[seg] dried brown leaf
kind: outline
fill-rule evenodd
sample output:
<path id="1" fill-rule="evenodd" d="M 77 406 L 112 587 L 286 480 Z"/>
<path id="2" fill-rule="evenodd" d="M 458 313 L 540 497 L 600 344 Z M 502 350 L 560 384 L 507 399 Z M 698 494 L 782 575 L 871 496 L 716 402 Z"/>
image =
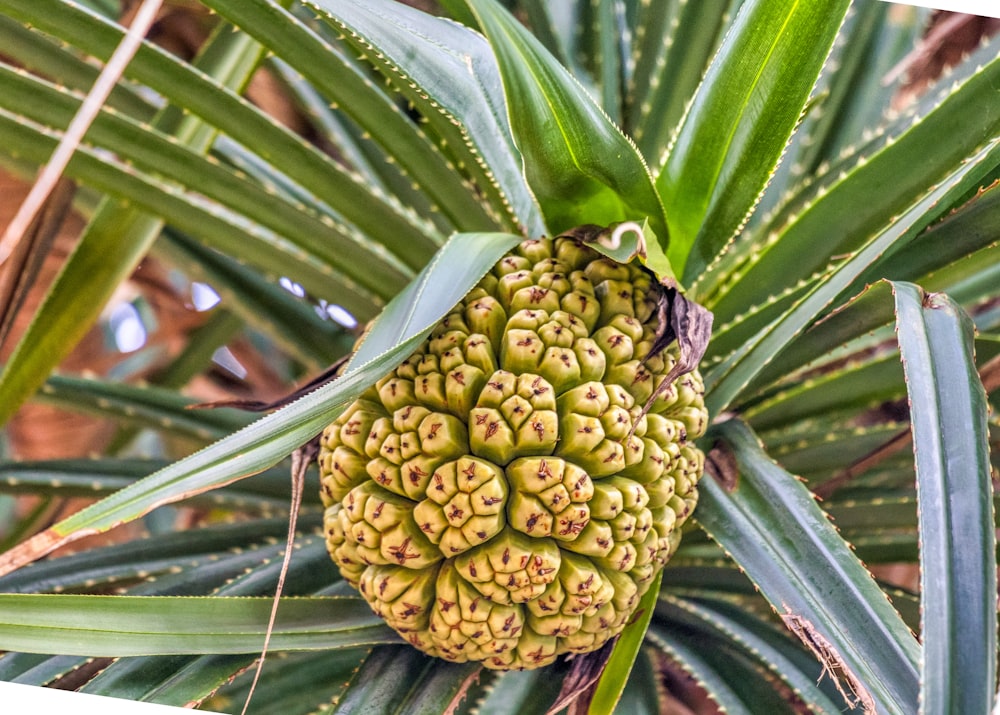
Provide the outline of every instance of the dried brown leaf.
<path id="1" fill-rule="evenodd" d="M 739 471 L 736 458 L 728 444 L 721 440 L 713 446 L 706 455 L 705 471 L 713 476 L 727 492 L 732 493 L 737 488 L 739 477 Z"/>
<path id="2" fill-rule="evenodd" d="M 791 612 L 787 605 L 783 605 L 784 611 L 780 616 L 785 624 L 803 643 L 823 665 L 823 674 L 829 675 L 838 691 L 851 707 L 861 706 L 866 714 L 870 713 L 874 715 L 876 711 L 874 700 L 862 682 L 846 663 L 833 644 L 822 635 L 809 620 Z"/>
<path id="3" fill-rule="evenodd" d="M 586 713 L 598 681 L 618 639 L 612 639 L 596 651 L 575 656 L 571 662 L 571 668 L 563 681 L 561 690 L 554 704 L 549 709 L 546 715 L 554 715 L 566 708 L 570 708 L 570 715 L 577 713 Z"/>
<path id="4" fill-rule="evenodd" d="M 287 574 L 293 548 L 298 516 L 304 491 L 305 477 L 310 464 L 316 459 L 320 450 L 320 443 L 317 437 L 293 452 L 291 468 L 291 499 L 288 528 L 283 560 L 278 578 L 276 590 L 261 652 L 241 714 L 246 714 L 260 677 L 273 631 L 280 600 Z"/>

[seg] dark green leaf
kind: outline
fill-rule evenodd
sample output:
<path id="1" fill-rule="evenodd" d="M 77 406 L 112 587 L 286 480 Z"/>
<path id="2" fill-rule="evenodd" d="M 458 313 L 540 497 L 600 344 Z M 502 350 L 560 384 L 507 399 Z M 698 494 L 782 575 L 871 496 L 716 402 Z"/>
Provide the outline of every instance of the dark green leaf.
<path id="1" fill-rule="evenodd" d="M 836 367 L 802 380 L 747 410 L 744 417 L 756 430 L 773 429 L 780 425 L 795 424 L 809 418 L 822 419 L 843 409 L 859 411 L 901 397 L 903 390 L 902 377 L 896 356 L 892 355 L 874 355 L 867 361 L 853 361 L 842 367 Z"/>
<path id="2" fill-rule="evenodd" d="M 964 170 L 966 162 L 994 140 L 1000 129 L 1000 107 L 989 100 L 1000 77 L 1000 40 L 996 39 L 982 47 L 950 78 L 934 88 L 917 108 L 908 111 L 807 181 L 761 223 L 743 235 L 726 255 L 700 277 L 691 290 L 725 322 L 792 286 L 813 279 L 861 251 L 874 234 L 883 230 L 911 209 L 915 198 L 932 187 L 945 185 Z M 964 189 L 925 207 L 920 222 L 922 229 L 966 197 L 997 167 L 995 158 L 977 168 L 977 176 Z M 885 252 L 887 256 L 903 247 L 904 242 Z M 855 284 L 855 293 L 864 286 Z"/>
<path id="3" fill-rule="evenodd" d="M 370 649 L 348 649 L 328 652 L 282 653 L 270 654 L 248 711 L 248 715 L 266 715 L 279 712 L 283 715 L 317 715 L 326 712 L 330 702 L 338 697 L 352 674 L 363 661 Z M 193 660 L 189 665 L 161 684 L 151 694 L 156 702 L 183 706 L 192 699 L 190 695 L 201 691 L 202 698 L 207 691 L 196 682 L 192 684 L 190 680 L 201 680 L 206 686 L 211 684 L 204 671 L 213 671 L 222 677 L 226 667 L 223 657 L 204 657 Z M 253 672 L 247 672 L 206 701 L 202 707 L 214 711 L 237 712 L 246 699 Z"/>
<path id="4" fill-rule="evenodd" d="M 997 663 L 996 544 L 986 419 L 988 410 L 984 391 L 976 370 L 972 349 L 973 327 L 967 315 L 944 294 L 927 294 L 911 283 L 893 283 L 897 314 L 897 328 L 909 395 L 916 465 L 921 558 L 922 642 L 921 712 L 989 712 L 993 706 Z"/>
<path id="5" fill-rule="evenodd" d="M 696 2 L 663 1 L 642 3 L 633 52 L 635 68 L 629 91 L 625 126 L 645 156 L 654 163 L 661 160 L 692 96 L 701 80 L 722 36 L 730 0 L 700 0 Z"/>
<path id="6" fill-rule="evenodd" d="M 24 593 L 39 592 L 57 592 L 118 583 L 140 579 L 142 574 L 163 576 L 180 567 L 186 570 L 203 561 L 226 561 L 242 550 L 253 551 L 263 544 L 276 544 L 287 532 L 288 518 L 259 519 L 231 524 L 220 524 L 134 540 L 33 563 L 0 579 L 0 591 Z M 304 514 L 300 521 L 304 529 L 319 528 L 321 519 Z M 258 564 L 266 557 L 259 556 L 240 562 L 234 573 L 238 573 L 254 561 Z M 208 589 L 216 586 L 206 581 Z"/>
<path id="7" fill-rule="evenodd" d="M 843 701 L 823 672 L 823 665 L 802 647 L 772 625 L 763 621 L 759 617 L 721 601 L 707 600 L 692 600 L 663 596 L 657 607 L 657 617 L 665 619 L 671 628 L 685 627 L 697 629 L 702 638 L 725 644 L 727 648 L 739 653 L 741 657 L 768 671 L 781 680 L 809 705 L 811 711 L 833 714 L 842 712 Z"/>
<path id="8" fill-rule="evenodd" d="M 701 498 L 697 520 L 727 551 L 754 582 L 789 627 L 815 651 L 824 652 L 846 677 L 856 696 L 882 713 L 915 713 L 919 689 L 918 668 L 919 646 L 870 576 L 815 503 L 812 494 L 790 474 L 774 464 L 762 450 L 753 433 L 742 423 L 732 420 L 718 425 L 713 433 L 731 449 L 739 469 L 736 489 L 727 492 L 715 478 L 708 477 L 700 484 Z"/>
<path id="9" fill-rule="evenodd" d="M 722 712 L 733 715 L 753 715 L 739 692 L 739 686 L 743 679 L 733 678 L 733 669 L 731 663 L 720 669 L 716 658 L 699 644 L 694 644 L 689 636 L 667 630 L 655 622 L 650 628 L 649 635 L 650 640 L 698 684 Z"/>
<path id="10" fill-rule="evenodd" d="M 196 402 L 173 390 L 149 385 L 130 385 L 90 377 L 86 378 L 57 375 L 49 378 L 40 393 L 43 401 L 106 418 L 117 419 L 123 423 L 153 428 L 195 439 L 201 442 L 217 439 L 248 424 L 253 417 L 247 413 L 231 409 L 207 410 L 187 409 Z"/>
<path id="11" fill-rule="evenodd" d="M 45 654 L 5 653 L 0 659 L 0 681 L 39 686 L 46 686 L 89 661 L 86 657 L 76 656 L 57 656 L 51 657 Z"/>
<path id="12" fill-rule="evenodd" d="M 463 667 L 454 664 L 434 660 L 413 648 L 405 647 L 386 647 L 375 649 L 365 660 L 362 666 L 356 670 L 343 693 L 328 712 L 349 715 L 362 711 L 383 714 L 406 712 L 404 706 L 416 684 L 424 680 L 436 665 L 448 670 Z"/>
<path id="13" fill-rule="evenodd" d="M 558 661 L 554 664 L 543 669 L 502 672 L 487 689 L 477 708 L 472 710 L 473 715 L 505 715 L 511 712 L 516 712 L 520 715 L 547 715 L 559 694 L 561 684 L 569 669 L 565 661 Z"/>
<path id="14" fill-rule="evenodd" d="M 456 177 L 454 167 L 382 89 L 378 87 L 360 67 L 293 15 L 269 0 L 206 0 L 205 4 L 266 45 L 278 56 L 315 85 L 318 90 L 374 137 L 456 226 L 463 230 L 489 230 L 496 227 L 484 206 Z M 278 168 L 307 187 L 340 211 L 351 212 L 348 218 L 370 235 L 382 236 L 389 243 L 395 233 L 426 249 L 432 248 L 438 238 L 420 218 L 401 211 L 393 198 L 376 191 L 357 177 L 346 175 L 339 165 L 299 140 L 293 145 L 282 148 L 272 144 L 264 156 Z M 234 119 L 213 115 L 213 121 L 219 125 L 233 123 L 225 129 L 232 137 L 261 152 L 261 138 L 248 136 L 251 126 L 239 126 L 250 121 L 241 111 Z M 333 183 L 322 176 L 326 171 L 349 179 L 351 184 L 334 190 Z M 396 230 L 387 231 L 389 219 L 396 224 L 396 217 L 403 220 Z M 320 171 L 319 157 L 330 167 Z"/>
<path id="15" fill-rule="evenodd" d="M 793 337 L 805 329 L 830 306 L 833 301 L 853 284 L 857 277 L 886 252 L 905 244 L 927 224 L 936 207 L 949 204 L 978 184 L 983 174 L 1000 162 L 1000 138 L 994 138 L 962 162 L 945 182 L 937 184 L 925 194 L 911 201 L 907 210 L 893 220 L 855 252 L 843 259 L 823 280 L 813 283 L 806 294 L 774 321 L 749 338 L 722 362 L 705 372 L 706 402 L 711 412 L 717 412 L 731 405 L 736 396 L 756 377 L 758 373 L 791 343 Z M 995 65 L 1000 72 L 1000 59 Z"/>

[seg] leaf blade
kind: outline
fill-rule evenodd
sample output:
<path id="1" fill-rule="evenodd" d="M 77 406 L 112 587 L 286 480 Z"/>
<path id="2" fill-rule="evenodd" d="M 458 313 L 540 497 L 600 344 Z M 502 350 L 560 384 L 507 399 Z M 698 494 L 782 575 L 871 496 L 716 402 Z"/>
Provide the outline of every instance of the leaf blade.
<path id="1" fill-rule="evenodd" d="M 99 533 L 143 515 L 155 507 L 234 482 L 266 469 L 318 434 L 342 409 L 378 379 L 405 359 L 445 313 L 462 297 L 501 256 L 522 238 L 508 234 L 456 234 L 444 245 L 436 257 L 412 283 L 387 306 L 384 319 L 378 321 L 342 376 L 287 406 L 256 421 L 241 430 L 88 507 L 0 555 L 0 576 L 88 533 Z"/>
<path id="2" fill-rule="evenodd" d="M 648 219 L 661 243 L 665 242 L 667 234 L 662 204 L 654 189 L 648 168 L 636 149 L 579 84 L 521 24 L 491 0 L 468 0 L 497 55 L 504 84 L 514 137 L 522 155 L 528 181 L 542 207 L 549 228 L 556 233 L 583 224 L 606 225 L 620 221 Z"/>
<path id="3" fill-rule="evenodd" d="M 50 643 L 58 643 L 59 654 L 112 657 L 149 655 L 258 653 L 262 646 L 273 598 L 263 597 L 86 596 L 41 594 L 0 594 L 0 642 L 4 650 L 23 652 L 53 652 Z M 308 650 L 399 642 L 399 637 L 374 614 L 362 597 L 327 597 L 283 598 L 270 646 L 271 650 Z"/>
<path id="4" fill-rule="evenodd" d="M 828 521 L 806 488 L 772 461 L 761 448 L 754 434 L 743 424 L 732 419 L 713 428 L 732 450 L 740 471 L 738 486 L 729 493 L 711 476 L 700 483 L 699 523 L 725 548 L 760 589 L 775 610 L 787 618 L 796 617 L 833 646 L 845 668 L 854 673 L 880 712 L 911 713 L 916 709 L 918 690 L 918 644 L 869 574 Z"/>
<path id="5" fill-rule="evenodd" d="M 880 259 L 883 254 L 908 241 L 930 221 L 930 214 L 940 205 L 949 205 L 978 183 L 982 177 L 1000 158 L 1000 138 L 993 138 L 968 157 L 956 171 L 911 204 L 908 209 L 877 234 L 869 238 L 865 245 L 838 264 L 823 281 L 811 284 L 805 294 L 789 309 L 704 374 L 706 387 L 706 404 L 711 412 L 717 413 L 730 405 L 740 393 L 774 358 L 795 342 L 791 339 L 802 332 L 840 296 L 853 285 L 857 277 Z"/>
<path id="6" fill-rule="evenodd" d="M 794 0 L 761 1 L 745 3 L 698 90 L 657 177 L 657 187 L 665 201 L 673 244 L 670 258 L 687 279 L 701 272 L 739 229 L 766 184 L 800 116 L 850 3 L 842 0 L 822 5 Z M 688 265 L 682 260 L 690 247 Z"/>
<path id="7" fill-rule="evenodd" d="M 520 165 L 520 156 L 513 144 L 500 75 L 494 56 L 484 38 L 467 28 L 393 2 L 332 2 L 328 0 L 310 0 L 313 5 L 326 11 L 351 42 L 367 53 L 371 62 L 385 62 L 387 77 L 395 78 L 401 89 L 434 126 L 452 152 L 461 152 L 457 158 L 470 171 L 475 171 L 476 184 L 488 194 L 497 214 L 510 214 L 500 224 L 521 231 L 529 238 L 538 238 L 546 232 L 541 212 L 528 186 Z M 409 90 L 415 84 L 420 90 Z"/>
<path id="8" fill-rule="evenodd" d="M 894 282 L 898 335 L 910 400 L 917 482 L 921 571 L 923 660 L 922 665 L 921 712 L 987 712 L 992 708 L 995 690 L 997 629 L 995 536 L 986 419 L 986 396 L 976 371 L 972 347 L 973 327 L 966 313 L 944 294 L 926 294 L 914 284 Z"/>
<path id="9" fill-rule="evenodd" d="M 48 292 L 42 306 L 0 373 L 0 387 L 6 396 L 0 405 L 0 424 L 5 423 L 21 403 L 41 385 L 48 373 L 82 337 L 115 289 L 131 272 L 152 244 L 163 224 L 161 219 L 141 212 L 130 206 L 104 201 Z M 220 76 L 220 82 L 238 88 L 248 81 L 263 49 L 244 35 L 222 31 L 200 54 L 204 69 Z M 212 136 L 200 121 L 190 118 L 176 121 L 168 108 L 159 113 L 154 122 L 197 150 L 206 152 Z M 89 300 L 80 300 L 78 289 L 81 284 L 88 286 Z"/>

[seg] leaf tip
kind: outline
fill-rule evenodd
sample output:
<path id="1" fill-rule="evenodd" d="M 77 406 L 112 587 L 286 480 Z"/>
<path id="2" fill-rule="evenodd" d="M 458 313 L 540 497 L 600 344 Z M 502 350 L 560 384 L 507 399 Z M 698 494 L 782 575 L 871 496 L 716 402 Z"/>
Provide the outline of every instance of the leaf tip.
<path id="1" fill-rule="evenodd" d="M 0 555 L 0 578 L 50 553 L 61 546 L 71 541 L 96 532 L 88 531 L 74 533 L 68 536 L 61 535 L 52 527 L 35 535 Z"/>

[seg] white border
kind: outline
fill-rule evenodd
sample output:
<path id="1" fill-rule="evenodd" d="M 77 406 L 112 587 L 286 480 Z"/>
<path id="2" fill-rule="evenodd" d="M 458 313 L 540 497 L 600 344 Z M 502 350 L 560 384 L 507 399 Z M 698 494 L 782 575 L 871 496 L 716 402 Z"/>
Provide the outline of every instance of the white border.
<path id="1" fill-rule="evenodd" d="M 1000 2 L 996 0 L 882 0 L 887 2 L 924 7 L 969 14 L 1000 18 Z"/>
<path id="2" fill-rule="evenodd" d="M 4 713 L 32 713 L 36 715 L 48 715 L 52 713 L 71 713 L 75 715 L 190 715 L 193 711 L 187 709 L 86 694 L 63 690 L 0 682 L 0 701 Z M 212 711 L 196 711 L 200 713 L 209 713 Z"/>

